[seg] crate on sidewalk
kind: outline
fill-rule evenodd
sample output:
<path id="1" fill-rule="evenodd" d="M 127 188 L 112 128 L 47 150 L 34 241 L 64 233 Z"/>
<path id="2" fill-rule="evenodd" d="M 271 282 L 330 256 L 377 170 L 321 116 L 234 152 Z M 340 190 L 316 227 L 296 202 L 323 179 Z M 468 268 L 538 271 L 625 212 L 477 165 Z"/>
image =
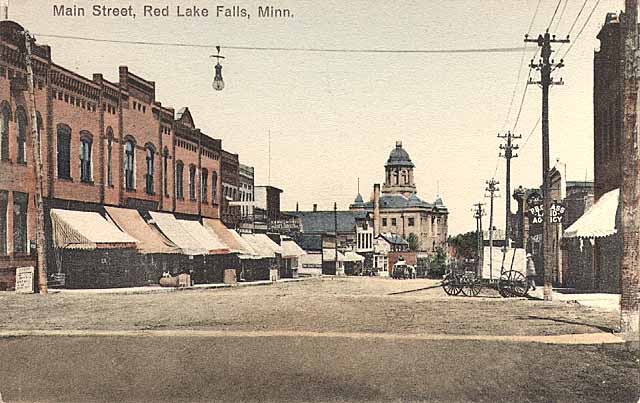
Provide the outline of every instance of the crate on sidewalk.
<path id="1" fill-rule="evenodd" d="M 223 280 L 224 284 L 236 284 L 237 280 L 236 275 L 236 270 L 234 269 L 225 269 L 224 272 Z"/>

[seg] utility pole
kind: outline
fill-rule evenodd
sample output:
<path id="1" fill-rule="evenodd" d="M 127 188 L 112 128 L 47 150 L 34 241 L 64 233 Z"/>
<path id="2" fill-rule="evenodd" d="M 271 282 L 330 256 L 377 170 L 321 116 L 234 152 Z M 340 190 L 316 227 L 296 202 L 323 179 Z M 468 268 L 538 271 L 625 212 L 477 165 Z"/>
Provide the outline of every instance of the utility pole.
<path id="1" fill-rule="evenodd" d="M 626 341 L 638 348 L 640 341 L 640 214 L 638 210 L 640 205 L 639 189 L 640 191 L 639 164 L 638 114 L 639 104 L 638 89 L 640 64 L 637 58 L 639 41 L 638 34 L 638 0 L 625 0 L 625 26 L 626 31 L 625 46 L 624 93 L 624 129 L 622 151 L 622 180 L 620 192 L 620 216 L 623 247 L 620 272 L 621 290 L 620 306 L 621 312 L 621 331 L 624 335 Z"/>
<path id="2" fill-rule="evenodd" d="M 335 241 L 335 258 L 334 256 L 335 262 L 335 273 L 337 276 L 338 272 L 338 230 L 337 209 L 337 202 L 334 202 L 334 219 Z"/>
<path id="3" fill-rule="evenodd" d="M 32 59 L 31 48 L 33 39 L 28 31 L 24 31 L 25 43 L 25 62 L 27 73 L 26 77 L 28 93 L 27 100 L 27 104 L 31 117 L 32 151 L 33 166 L 35 177 L 36 233 L 37 262 L 38 272 L 38 284 L 39 292 L 44 295 L 48 293 L 47 283 L 46 250 L 43 201 L 42 197 L 43 191 L 43 171 L 38 123 L 36 109 L 34 89 L 34 77 L 32 65 Z"/>
<path id="4" fill-rule="evenodd" d="M 541 72 L 541 81 L 535 81 L 529 79 L 529 84 L 537 84 L 541 86 L 542 90 L 542 148 L 543 202 L 544 214 L 542 227 L 543 233 L 542 245 L 543 257 L 544 287 L 544 301 L 551 301 L 552 297 L 552 269 L 554 261 L 553 251 L 552 227 L 549 221 L 551 201 L 550 193 L 549 172 L 549 87 L 552 85 L 563 85 L 562 79 L 554 82 L 551 78 L 551 71 L 564 66 L 562 58 L 557 65 L 554 60 L 550 60 L 552 51 L 551 47 L 551 43 L 568 43 L 570 38 L 562 39 L 556 39 L 555 35 L 551 36 L 547 30 L 544 35 L 539 35 L 537 39 L 528 39 L 528 35 L 525 35 L 524 41 L 537 43 L 541 50 L 541 58 L 537 64 L 531 60 L 530 67 Z"/>
<path id="5" fill-rule="evenodd" d="M 482 276 L 483 260 L 483 241 L 482 218 L 486 214 L 484 208 L 483 210 L 484 203 L 479 202 L 479 203 L 474 204 L 475 209 L 474 212 L 474 218 L 476 218 L 477 234 L 477 257 L 478 255 L 477 273 L 480 278 Z"/>
<path id="6" fill-rule="evenodd" d="M 493 263 L 493 256 L 492 252 L 493 246 L 493 236 L 494 228 L 493 224 L 494 206 L 494 198 L 497 197 L 495 194 L 499 190 L 497 186 L 500 183 L 494 177 L 490 180 L 486 181 L 487 186 L 485 190 L 489 192 L 490 202 L 489 227 L 489 266 L 489 278 L 491 282 L 493 280 L 492 276 L 493 268 L 492 261 Z"/>
<path id="7" fill-rule="evenodd" d="M 9 0 L 4 0 L 2 5 L 3 13 L 3 19 L 5 20 L 9 20 Z"/>
<path id="8" fill-rule="evenodd" d="M 510 179 L 511 181 L 511 159 L 518 157 L 517 153 L 513 153 L 514 150 L 518 150 L 519 148 L 518 144 L 513 144 L 513 139 L 520 139 L 522 135 L 514 135 L 509 131 L 503 135 L 498 134 L 498 138 L 505 139 L 506 144 L 500 144 L 499 148 L 505 153 L 500 152 L 499 156 L 505 158 L 506 162 L 506 167 L 505 214 L 505 240 L 504 253 L 510 246 L 510 232 L 511 210 Z"/>

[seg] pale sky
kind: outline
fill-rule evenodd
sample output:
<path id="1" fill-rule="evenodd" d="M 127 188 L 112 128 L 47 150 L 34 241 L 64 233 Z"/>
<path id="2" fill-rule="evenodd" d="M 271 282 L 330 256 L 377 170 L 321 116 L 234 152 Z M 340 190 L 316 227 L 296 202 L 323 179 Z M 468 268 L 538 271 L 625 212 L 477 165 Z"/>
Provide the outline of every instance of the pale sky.
<path id="1" fill-rule="evenodd" d="M 117 82 L 118 66 L 126 64 L 133 73 L 156 82 L 157 100 L 176 109 L 188 105 L 198 126 L 206 133 L 223 141 L 223 148 L 239 154 L 241 162 L 255 167 L 257 185 L 268 183 L 268 134 L 271 130 L 271 184 L 283 189 L 282 209 L 311 209 L 313 202 L 328 210 L 336 200 L 340 209 L 346 209 L 356 196 L 358 176 L 364 198 L 368 198 L 374 183 L 384 182 L 384 163 L 396 140 L 401 140 L 416 166 L 415 175 L 419 196 L 432 203 L 438 190 L 450 211 L 449 232 L 453 234 L 476 229 L 471 206 L 484 198 L 485 181 L 493 176 L 498 162 L 498 131 L 512 129 L 536 44 L 527 47 L 511 113 L 507 115 L 523 52 L 499 53 L 413 54 L 322 53 L 225 49 L 225 46 L 350 49 L 451 49 L 521 47 L 538 0 L 360 1 L 277 1 L 271 5 L 292 10 L 293 19 L 258 19 L 256 9 L 264 3 L 247 1 L 230 4 L 199 0 L 179 1 L 108 1 L 109 5 L 133 6 L 138 18 L 90 17 L 92 1 L 11 0 L 9 16 L 37 35 L 38 43 L 51 45 L 54 62 L 87 77 L 100 72 L 108 79 Z M 568 180 L 593 179 L 593 52 L 600 46 L 596 36 L 607 14 L 624 8 L 624 0 L 602 0 L 565 60 L 566 67 L 554 73 L 555 79 L 564 78 L 565 85 L 550 89 L 550 137 L 552 166 L 557 157 L 566 164 Z M 516 133 L 521 134 L 519 157 L 512 161 L 512 189 L 519 185 L 534 187 L 541 182 L 541 139 L 539 126 L 524 145 L 540 114 L 541 92 L 537 86 L 529 86 Z M 216 93 L 211 87 L 214 49 L 87 42 L 49 37 L 45 34 L 117 40 L 222 45 L 225 90 Z M 207 18 L 142 18 L 142 6 L 151 3 L 159 5 L 208 7 L 211 16 Z M 562 0 L 550 32 L 565 37 L 584 0 Z M 530 36 L 544 32 L 557 5 L 557 0 L 542 0 Z M 248 10 L 252 18 L 215 18 L 216 5 L 238 5 Z M 53 17 L 53 4 L 86 6 L 87 17 Z M 597 0 L 588 1 L 571 35 L 574 40 Z M 499 228 L 504 226 L 504 198 L 499 198 L 495 219 Z M 504 189 L 504 160 L 500 158 L 496 176 Z M 566 44 L 555 57 L 565 54 Z"/>

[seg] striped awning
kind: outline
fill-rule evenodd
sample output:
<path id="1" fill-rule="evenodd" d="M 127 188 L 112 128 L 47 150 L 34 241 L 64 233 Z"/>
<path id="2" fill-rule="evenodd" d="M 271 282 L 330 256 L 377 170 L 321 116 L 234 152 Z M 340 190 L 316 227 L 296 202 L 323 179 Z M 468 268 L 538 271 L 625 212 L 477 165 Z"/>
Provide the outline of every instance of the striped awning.
<path id="1" fill-rule="evenodd" d="M 54 245 L 59 248 L 78 249 L 85 249 L 89 250 L 105 248 L 136 248 L 137 239 L 121 231 L 113 224 L 108 221 L 96 212 L 66 210 L 60 209 L 51 209 L 50 214 L 52 222 L 53 236 Z"/>

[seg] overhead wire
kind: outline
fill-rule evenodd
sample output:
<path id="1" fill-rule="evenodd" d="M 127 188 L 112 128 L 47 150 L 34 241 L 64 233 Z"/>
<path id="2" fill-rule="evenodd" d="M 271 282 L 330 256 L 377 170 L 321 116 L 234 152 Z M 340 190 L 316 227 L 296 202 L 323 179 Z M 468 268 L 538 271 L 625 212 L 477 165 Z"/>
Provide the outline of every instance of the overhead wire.
<path id="1" fill-rule="evenodd" d="M 236 50 L 267 51 L 285 51 L 300 52 L 333 53 L 381 53 L 388 54 L 393 53 L 397 54 L 401 53 L 408 54 L 430 54 L 439 53 L 444 54 L 467 53 L 503 53 L 518 52 L 523 49 L 520 47 L 497 47 L 446 49 L 379 49 L 337 48 L 271 47 L 243 46 L 231 45 L 220 45 L 222 48 Z M 167 46 L 193 48 L 216 48 L 217 45 L 177 42 L 158 42 L 94 38 L 79 36 L 35 33 L 36 36 L 48 38 L 54 38 L 97 42 L 152 46 Z"/>
<path id="2" fill-rule="evenodd" d="M 570 44 L 566 51 L 562 57 L 563 60 L 571 50 L 577 41 L 587 25 L 594 13 L 598 6 L 600 2 L 600 0 L 596 0 L 596 1 L 590 13 L 580 29 L 577 34 L 575 38 Z"/>
<path id="3" fill-rule="evenodd" d="M 569 0 L 565 0 L 564 3 L 563 7 L 560 14 L 555 26 L 554 31 L 557 31 L 564 15 L 568 4 Z"/>
<path id="4" fill-rule="evenodd" d="M 557 3 L 553 14 L 549 23 L 547 27 L 547 31 L 548 31 L 553 23 L 554 20 L 560 5 L 562 1 L 563 0 L 558 0 L 558 3 Z"/>

